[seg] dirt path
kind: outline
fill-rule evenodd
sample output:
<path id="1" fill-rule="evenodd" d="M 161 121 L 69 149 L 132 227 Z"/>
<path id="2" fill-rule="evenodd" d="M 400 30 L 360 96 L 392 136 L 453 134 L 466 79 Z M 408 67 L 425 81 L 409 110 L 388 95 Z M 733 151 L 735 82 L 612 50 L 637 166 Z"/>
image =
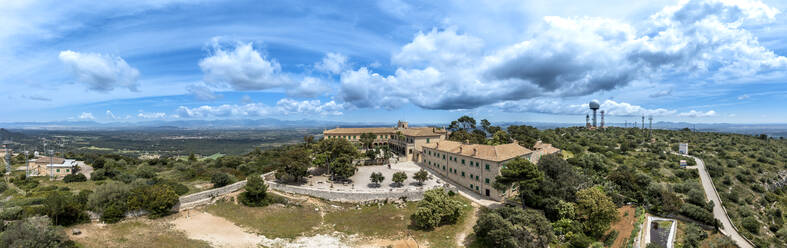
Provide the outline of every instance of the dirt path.
<path id="1" fill-rule="evenodd" d="M 611 248 L 620 248 L 624 246 L 624 242 L 630 237 L 630 235 L 634 228 L 634 224 L 636 221 L 635 214 L 635 210 L 633 206 L 624 206 L 618 209 L 618 214 L 619 220 L 612 224 L 611 230 L 617 230 L 618 234 Z"/>
<path id="2" fill-rule="evenodd" d="M 463 227 L 462 231 L 456 234 L 456 243 L 457 247 L 466 247 L 466 239 L 469 234 L 473 232 L 473 228 L 478 218 L 479 210 L 480 206 L 474 202 L 472 202 L 473 210 L 470 217 L 463 222 Z"/>
<path id="3" fill-rule="evenodd" d="M 171 222 L 175 228 L 184 232 L 188 238 L 209 241 L 213 246 L 220 247 L 255 247 L 262 242 L 262 238 L 256 235 L 247 232 L 233 223 L 223 218 L 211 215 L 211 214 L 195 210 L 190 210 L 187 218 L 185 214 Z"/>

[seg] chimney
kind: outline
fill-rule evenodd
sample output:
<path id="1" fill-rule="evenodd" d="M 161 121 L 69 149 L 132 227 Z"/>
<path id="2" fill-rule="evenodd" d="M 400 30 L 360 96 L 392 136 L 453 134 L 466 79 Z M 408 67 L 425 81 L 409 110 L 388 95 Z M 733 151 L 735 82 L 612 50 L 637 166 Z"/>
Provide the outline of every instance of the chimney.
<path id="1" fill-rule="evenodd" d="M 461 154 L 463 150 L 463 146 L 460 145 L 459 149 L 459 153 Z"/>
<path id="2" fill-rule="evenodd" d="M 439 142 L 436 142 L 435 149 L 439 148 Z"/>
<path id="3" fill-rule="evenodd" d="M 472 156 L 476 156 L 477 154 L 477 148 L 473 148 L 473 152 Z"/>

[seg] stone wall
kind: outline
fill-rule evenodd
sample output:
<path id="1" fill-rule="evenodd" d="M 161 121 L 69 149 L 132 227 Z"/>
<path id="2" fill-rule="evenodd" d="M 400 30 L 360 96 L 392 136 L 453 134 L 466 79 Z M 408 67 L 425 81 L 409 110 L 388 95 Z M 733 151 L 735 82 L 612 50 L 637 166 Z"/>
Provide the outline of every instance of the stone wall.
<path id="1" fill-rule="evenodd" d="M 246 184 L 246 179 L 223 187 L 204 191 L 188 195 L 183 196 L 179 198 L 179 204 L 173 207 L 173 211 L 178 211 L 188 209 L 207 204 L 209 204 L 217 197 L 225 195 L 231 193 L 235 192 L 243 188 Z"/>

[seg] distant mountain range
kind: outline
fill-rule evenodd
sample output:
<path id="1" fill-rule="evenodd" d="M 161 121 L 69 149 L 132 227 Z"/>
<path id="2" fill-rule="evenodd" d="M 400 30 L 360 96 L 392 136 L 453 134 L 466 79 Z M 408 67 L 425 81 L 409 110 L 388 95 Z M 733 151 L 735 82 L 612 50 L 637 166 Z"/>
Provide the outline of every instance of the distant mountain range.
<path id="1" fill-rule="evenodd" d="M 271 118 L 264 119 L 209 120 L 146 121 L 142 122 L 116 122 L 102 123 L 91 121 L 65 121 L 43 122 L 14 122 L 0 123 L 0 128 L 11 129 L 67 130 L 97 130 L 154 129 L 270 129 L 293 128 L 321 128 L 350 127 L 395 126 L 393 122 L 348 122 L 302 119 L 303 120 L 283 120 Z M 787 124 L 752 124 L 708 123 L 664 122 L 653 123 L 655 129 L 680 129 L 687 128 L 698 131 L 709 132 L 722 132 L 748 134 L 752 135 L 759 134 L 765 134 L 775 137 L 787 137 Z M 548 129 L 560 127 L 580 126 L 584 123 L 518 122 L 501 122 L 496 124 L 501 126 L 520 125 L 526 124 L 542 129 Z M 411 126 L 446 126 L 448 123 L 410 123 Z M 622 127 L 624 123 L 609 123 L 606 125 Z"/>

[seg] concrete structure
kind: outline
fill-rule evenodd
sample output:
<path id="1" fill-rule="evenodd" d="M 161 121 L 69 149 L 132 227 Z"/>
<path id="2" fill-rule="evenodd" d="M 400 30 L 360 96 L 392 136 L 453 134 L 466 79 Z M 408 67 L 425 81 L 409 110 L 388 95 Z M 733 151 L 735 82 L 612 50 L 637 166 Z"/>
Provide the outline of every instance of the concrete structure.
<path id="1" fill-rule="evenodd" d="M 561 151 L 548 144 L 538 142 L 534 147 L 536 151 L 531 150 L 514 143 L 494 146 L 490 145 L 468 144 L 452 141 L 443 140 L 432 144 L 423 145 L 424 160 L 418 162 L 423 166 L 427 167 L 457 184 L 481 195 L 497 201 L 501 201 L 515 193 L 511 191 L 501 192 L 493 188 L 496 176 L 500 175 L 500 170 L 508 162 L 516 158 L 523 157 L 535 163 L 544 155 Z"/>
<path id="2" fill-rule="evenodd" d="M 680 154 L 684 154 L 688 155 L 689 151 L 688 150 L 688 143 L 680 143 L 679 146 L 679 152 Z"/>
<path id="3" fill-rule="evenodd" d="M 69 174 L 73 174 L 73 168 L 78 166 L 77 161 L 72 159 L 66 159 L 54 157 L 41 156 L 35 159 L 29 160 L 30 166 L 30 176 L 50 176 L 50 174 L 54 176 L 54 178 L 59 179 L 64 177 Z"/>
<path id="4" fill-rule="evenodd" d="M 359 143 L 363 133 L 371 133 L 377 135 L 372 146 L 380 146 L 387 145 L 395 152 L 403 156 L 410 161 L 419 161 L 421 154 L 421 147 L 425 144 L 429 144 L 446 138 L 448 133 L 445 129 L 433 127 L 418 127 L 410 128 L 407 122 L 399 121 L 396 127 L 381 127 L 359 128 L 337 128 L 323 131 L 324 138 L 329 139 L 345 139 L 355 143 Z"/>
<path id="5" fill-rule="evenodd" d="M 589 103 L 589 107 L 593 112 L 593 125 L 592 125 L 594 128 L 597 127 L 597 122 L 596 113 L 600 106 L 599 102 L 595 100 L 594 100 Z"/>
<path id="6" fill-rule="evenodd" d="M 687 165 L 687 161 L 685 160 L 680 160 L 679 165 L 682 167 L 680 168 L 685 168 Z"/>

